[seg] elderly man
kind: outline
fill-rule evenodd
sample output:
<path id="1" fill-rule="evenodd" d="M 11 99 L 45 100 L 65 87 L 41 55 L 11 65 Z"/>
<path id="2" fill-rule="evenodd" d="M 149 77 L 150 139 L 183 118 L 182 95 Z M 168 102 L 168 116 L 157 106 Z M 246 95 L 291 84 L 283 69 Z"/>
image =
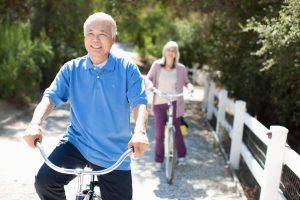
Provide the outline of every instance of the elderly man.
<path id="1" fill-rule="evenodd" d="M 50 87 L 45 90 L 42 100 L 35 109 L 31 122 L 25 132 L 24 139 L 32 148 L 36 139 L 42 140 L 41 124 L 53 109 L 68 101 L 70 105 L 70 123 L 61 141 L 48 158 L 55 164 L 67 168 L 82 168 L 88 164 L 94 171 L 110 167 L 126 149 L 133 147 L 135 157 L 144 153 L 148 147 L 148 140 L 146 132 L 148 113 L 146 108 L 147 98 L 142 77 L 136 65 L 124 58 L 114 55 L 110 50 L 116 39 L 117 29 L 114 19 L 108 14 L 98 12 L 88 17 L 84 24 L 84 43 L 88 54 L 65 63 L 56 76 Z M 128 158 L 117 170 L 105 175 L 98 177 L 101 189 L 102 199 L 121 200 L 132 199 L 132 180 L 130 168 L 130 159 Z M 52 170 L 47 165 L 43 164 L 36 177 L 35 185 L 37 193 L 41 199 L 61 200 L 66 199 L 64 186 L 72 180 L 75 176 L 58 173 Z M 131 108 L 134 113 L 135 127 L 132 135 L 130 124 L 130 114 Z"/>

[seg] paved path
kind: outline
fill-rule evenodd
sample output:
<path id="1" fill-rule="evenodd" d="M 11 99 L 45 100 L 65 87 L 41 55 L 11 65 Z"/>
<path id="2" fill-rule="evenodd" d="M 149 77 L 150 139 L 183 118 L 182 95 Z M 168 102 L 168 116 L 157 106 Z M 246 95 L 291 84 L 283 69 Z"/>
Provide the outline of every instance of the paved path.
<path id="1" fill-rule="evenodd" d="M 175 173 L 174 182 L 171 186 L 167 184 L 163 172 L 155 172 L 153 160 L 153 116 L 149 117 L 149 137 L 151 142 L 150 147 L 146 154 L 132 163 L 134 191 L 134 200 L 141 200 L 171 199 L 190 200 L 224 200 L 229 199 L 236 200 L 241 199 L 236 186 L 228 170 L 224 167 L 225 163 L 221 154 L 218 149 L 213 136 L 203 117 L 201 110 L 201 99 L 203 94 L 201 89 L 197 89 L 194 97 L 187 100 L 186 105 L 186 118 L 190 126 L 188 135 L 185 138 L 188 151 L 187 162 L 187 166 L 178 166 Z M 42 163 L 42 160 L 37 150 L 31 149 L 26 146 L 21 139 L 21 135 L 30 119 L 27 115 L 18 115 L 18 117 L 8 123 L 2 123 L 0 127 L 0 156 L 1 160 L 0 169 L 0 199 L 13 200 L 33 200 L 38 199 L 35 193 L 33 185 L 34 179 L 34 175 Z M 54 148 L 59 138 L 67 126 L 69 113 L 67 105 L 52 112 L 44 126 L 45 131 L 45 138 L 43 143 L 47 152 Z M 68 199 L 74 199 L 75 181 L 66 187 Z"/>

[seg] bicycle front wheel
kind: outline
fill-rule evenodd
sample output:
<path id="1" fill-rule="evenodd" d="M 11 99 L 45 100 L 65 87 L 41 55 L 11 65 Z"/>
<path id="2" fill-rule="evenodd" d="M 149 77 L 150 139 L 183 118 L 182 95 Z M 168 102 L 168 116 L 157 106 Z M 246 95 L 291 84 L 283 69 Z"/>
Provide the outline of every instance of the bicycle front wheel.
<path id="1" fill-rule="evenodd" d="M 165 152 L 165 172 L 168 184 L 171 184 L 174 176 L 176 161 L 176 154 L 177 156 L 176 149 L 176 141 L 174 128 L 173 127 L 171 128 L 166 128 L 165 131 L 165 138 L 164 142 Z"/>

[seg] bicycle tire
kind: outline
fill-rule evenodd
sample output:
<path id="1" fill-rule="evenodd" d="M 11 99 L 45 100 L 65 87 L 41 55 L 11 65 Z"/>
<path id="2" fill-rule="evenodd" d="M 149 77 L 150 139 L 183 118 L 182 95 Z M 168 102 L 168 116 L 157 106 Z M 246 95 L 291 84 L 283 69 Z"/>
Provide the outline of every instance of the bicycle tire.
<path id="1" fill-rule="evenodd" d="M 177 151 L 176 150 L 176 141 L 175 132 L 174 128 L 166 128 L 165 131 L 165 145 L 164 143 L 165 149 L 165 172 L 168 184 L 172 184 L 173 177 L 174 177 L 176 162 Z"/>

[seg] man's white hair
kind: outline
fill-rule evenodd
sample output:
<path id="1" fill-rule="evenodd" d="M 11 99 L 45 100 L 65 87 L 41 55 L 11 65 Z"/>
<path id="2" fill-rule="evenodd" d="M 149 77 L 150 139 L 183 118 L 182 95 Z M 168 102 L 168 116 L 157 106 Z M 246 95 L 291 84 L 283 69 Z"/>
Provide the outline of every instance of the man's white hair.
<path id="1" fill-rule="evenodd" d="M 110 22 L 111 23 L 112 33 L 112 37 L 115 37 L 117 34 L 117 28 L 115 20 L 108 14 L 102 12 L 99 12 L 95 13 L 89 16 L 84 23 L 83 27 L 84 31 L 84 35 L 88 34 L 87 33 L 87 28 L 92 22 L 96 21 L 100 21 L 105 20 Z"/>
<path id="2" fill-rule="evenodd" d="M 165 52 L 167 49 L 174 48 L 176 49 L 176 56 L 174 61 L 175 67 L 179 62 L 179 60 L 180 56 L 178 44 L 174 41 L 168 41 L 164 46 L 162 52 L 162 62 L 165 64 L 166 63 Z"/>

